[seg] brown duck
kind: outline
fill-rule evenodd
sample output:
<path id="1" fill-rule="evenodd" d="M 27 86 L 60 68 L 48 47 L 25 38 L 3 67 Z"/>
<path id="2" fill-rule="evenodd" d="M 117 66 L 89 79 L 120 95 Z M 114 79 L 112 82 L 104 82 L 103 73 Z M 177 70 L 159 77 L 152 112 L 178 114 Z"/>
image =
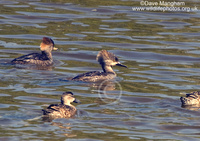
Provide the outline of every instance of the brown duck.
<path id="1" fill-rule="evenodd" d="M 33 64 L 41 66 L 48 66 L 53 64 L 52 51 L 52 50 L 56 50 L 58 49 L 54 47 L 54 43 L 52 39 L 47 37 L 43 37 L 42 44 L 41 42 L 40 47 L 41 53 L 33 53 L 19 57 L 20 58 L 16 58 L 10 62 L 13 64 Z"/>
<path id="2" fill-rule="evenodd" d="M 46 107 L 48 108 L 42 110 L 43 112 L 44 117 L 47 117 L 55 119 L 56 118 L 67 118 L 71 117 L 75 115 L 77 110 L 76 110 L 75 106 L 71 105 L 71 102 L 73 102 L 77 103 L 76 98 L 75 100 L 74 96 L 72 92 L 66 92 L 62 94 L 61 99 L 61 103 L 59 104 L 52 104 L 48 106 L 50 107 Z"/>
<path id="3" fill-rule="evenodd" d="M 112 79 L 116 77 L 116 74 L 112 68 L 112 67 L 116 65 L 119 66 L 128 68 L 126 66 L 121 64 L 119 61 L 119 60 L 114 54 L 109 52 L 105 50 L 103 50 L 99 52 L 96 58 L 96 59 L 99 63 L 101 66 L 103 70 L 103 72 L 95 71 L 93 71 L 81 74 L 73 78 L 72 79 L 72 80 L 79 81 L 91 82 L 95 82 L 99 81 Z"/>
<path id="4" fill-rule="evenodd" d="M 186 94 L 186 97 L 182 97 L 180 98 L 182 105 L 182 106 L 189 105 L 196 105 L 200 104 L 200 92 L 196 91 L 194 92 L 192 92 L 188 94 Z"/>

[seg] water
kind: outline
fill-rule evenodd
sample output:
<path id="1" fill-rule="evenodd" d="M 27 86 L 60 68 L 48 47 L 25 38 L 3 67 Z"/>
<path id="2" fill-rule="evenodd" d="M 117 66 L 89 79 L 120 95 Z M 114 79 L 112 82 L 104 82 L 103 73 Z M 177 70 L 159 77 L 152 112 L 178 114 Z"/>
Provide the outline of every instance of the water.
<path id="1" fill-rule="evenodd" d="M 1 77 L 0 86 L 0 140 L 72 140 L 89 140 L 93 141 L 106 140 L 188 140 L 199 140 L 200 116 L 199 108 L 190 107 L 182 108 L 179 98 L 184 94 L 192 91 L 199 90 L 200 66 L 199 62 L 200 58 L 199 44 L 200 29 L 200 15 L 199 11 L 193 12 L 171 12 L 133 11 L 131 7 L 140 6 L 139 1 L 116 1 L 112 0 L 108 1 L 92 1 L 32 0 L 28 1 L 16 0 L 0 1 L 0 79 Z M 98 51 L 105 49 L 117 55 L 121 62 L 129 67 L 127 68 L 113 67 L 118 76 L 115 82 L 106 82 L 103 84 L 91 84 L 69 81 L 68 79 L 81 73 L 93 70 L 102 70 L 95 59 Z M 22 68 L 18 68 L 6 63 L 21 55 L 39 51 L 39 45 L 43 36 L 48 36 L 53 39 L 59 51 L 53 52 L 53 57 L 55 61 L 55 66 L 46 70 Z M 50 103 L 58 103 L 60 100 L 60 95 L 65 91 L 72 91 L 76 98 L 82 103 L 74 104 L 77 108 L 78 112 L 75 118 L 67 119 L 57 119 L 51 122 L 46 122 L 41 119 L 42 109 L 47 107 Z M 188 1 L 184 1 L 187 7 L 199 7 L 200 2 L 195 0 Z"/>

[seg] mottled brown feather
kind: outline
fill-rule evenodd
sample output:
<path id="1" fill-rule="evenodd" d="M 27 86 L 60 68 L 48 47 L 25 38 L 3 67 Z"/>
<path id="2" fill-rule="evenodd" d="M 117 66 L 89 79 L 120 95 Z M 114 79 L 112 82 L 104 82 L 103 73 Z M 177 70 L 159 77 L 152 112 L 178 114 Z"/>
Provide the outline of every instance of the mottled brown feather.
<path id="1" fill-rule="evenodd" d="M 50 119 L 61 118 L 68 118 L 74 116 L 77 110 L 76 110 L 75 106 L 74 106 L 69 103 L 74 102 L 76 102 L 72 92 L 66 92 L 62 94 L 61 99 L 61 103 L 59 104 L 52 104 L 47 107 L 48 108 L 41 110 L 43 111 L 43 115 L 45 115 L 42 117 L 47 117 L 52 118 Z"/>
<path id="2" fill-rule="evenodd" d="M 196 105 L 200 104 L 200 92 L 196 91 L 194 92 L 189 93 L 191 94 L 186 94 L 186 97 L 181 97 L 180 99 L 182 103 L 182 105 Z"/>
<path id="3" fill-rule="evenodd" d="M 100 64 L 104 63 L 108 60 L 110 60 L 114 62 L 118 62 L 119 61 L 117 57 L 112 53 L 111 53 L 106 50 L 101 50 L 98 54 L 96 58 L 96 59 Z"/>
<path id="4" fill-rule="evenodd" d="M 12 64 L 33 64 L 42 66 L 46 66 L 53 65 L 53 60 L 51 52 L 54 46 L 54 43 L 52 39 L 47 37 L 43 37 L 42 43 L 40 44 L 40 48 L 42 52 L 40 53 L 33 53 L 21 56 L 21 57 L 16 58 L 11 61 Z"/>

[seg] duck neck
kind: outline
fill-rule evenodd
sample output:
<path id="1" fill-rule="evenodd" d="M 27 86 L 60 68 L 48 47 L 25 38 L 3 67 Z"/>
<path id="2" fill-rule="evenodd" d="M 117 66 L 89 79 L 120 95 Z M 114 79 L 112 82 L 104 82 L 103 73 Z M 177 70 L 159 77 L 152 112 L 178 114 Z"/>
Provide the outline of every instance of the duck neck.
<path id="1" fill-rule="evenodd" d="M 76 110 L 75 106 L 74 106 L 70 104 L 69 106 L 74 109 Z"/>
<path id="2" fill-rule="evenodd" d="M 61 104 L 65 105 L 69 105 L 70 106 L 71 105 L 70 102 L 66 101 L 64 101 L 61 97 Z"/>
<path id="3" fill-rule="evenodd" d="M 101 65 L 104 72 L 107 73 L 111 73 L 115 74 L 115 73 L 112 68 L 113 67 L 103 64 Z"/>
<path id="4" fill-rule="evenodd" d="M 69 106 L 74 109 L 76 109 L 75 106 L 74 106 L 70 103 L 68 102 L 64 102 L 66 103 L 62 103 L 62 104 Z"/>
<path id="5" fill-rule="evenodd" d="M 52 56 L 51 52 L 43 51 L 42 52 L 42 57 L 43 55 L 46 59 L 50 60 L 54 60 L 52 58 Z"/>

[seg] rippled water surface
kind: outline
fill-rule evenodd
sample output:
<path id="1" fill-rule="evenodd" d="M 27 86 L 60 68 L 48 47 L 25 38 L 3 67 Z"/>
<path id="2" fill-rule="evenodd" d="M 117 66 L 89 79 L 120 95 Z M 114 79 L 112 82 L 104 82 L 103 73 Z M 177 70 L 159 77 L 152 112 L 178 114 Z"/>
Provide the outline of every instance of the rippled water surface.
<path id="1" fill-rule="evenodd" d="M 0 126 L 0 140 L 76 140 L 159 140 L 196 140 L 200 139 L 200 111 L 198 107 L 182 108 L 181 103 L 179 99 L 183 94 L 200 89 L 200 11 L 188 12 L 174 12 L 133 11 L 132 7 L 140 6 L 140 0 L 131 1 L 127 0 L 103 0 L 99 1 L 91 0 L 86 1 L 72 0 L 27 0 L 26 2 L 22 0 L 0 0 L 0 7 Z M 103 84 L 92 84 L 68 81 L 68 79 L 81 73 L 93 70 L 102 70 L 96 60 L 97 52 L 103 49 L 105 49 L 115 54 L 123 64 L 127 65 L 128 69 L 115 66 L 114 68 L 118 76 L 114 82 L 106 82 Z M 39 52 L 39 45 L 43 36 L 51 37 L 54 41 L 56 46 L 60 50 L 52 52 L 55 63 L 54 67 L 43 70 L 12 66 L 8 62 L 19 56 L 33 52 Z M 76 98 L 82 103 L 74 104 L 78 110 L 76 117 L 68 119 L 57 119 L 50 122 L 43 121 L 41 118 L 42 113 L 41 109 L 45 108 L 51 103 L 59 103 L 61 94 L 65 91 L 72 91 Z M 196 7 L 200 9 L 200 2 L 196 0 L 187 1 L 183 0 L 187 7 Z"/>

